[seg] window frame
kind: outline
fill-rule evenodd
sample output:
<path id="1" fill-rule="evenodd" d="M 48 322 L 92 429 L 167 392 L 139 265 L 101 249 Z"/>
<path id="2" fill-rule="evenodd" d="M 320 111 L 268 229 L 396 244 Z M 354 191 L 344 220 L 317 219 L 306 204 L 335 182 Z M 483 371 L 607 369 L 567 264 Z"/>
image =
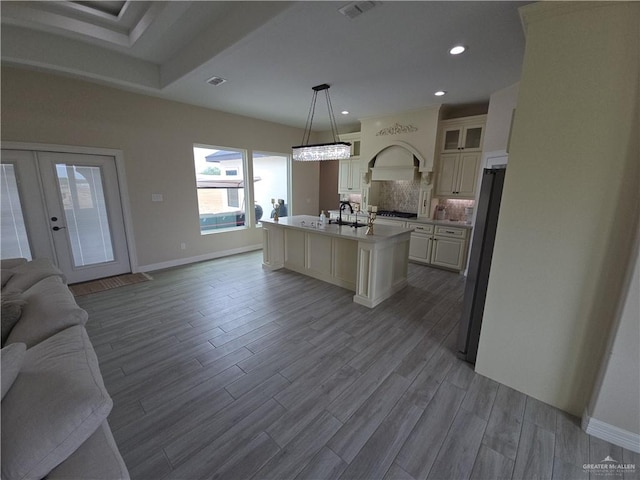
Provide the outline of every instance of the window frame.
<path id="1" fill-rule="evenodd" d="M 294 209 L 293 203 L 292 174 L 292 157 L 291 153 L 273 152 L 274 151 L 260 150 L 257 149 L 249 151 L 251 160 L 250 165 L 252 176 L 254 173 L 254 155 L 273 156 L 286 158 L 286 185 L 288 205 L 288 216 L 292 216 Z M 262 228 L 262 225 L 254 218 L 252 218 L 252 225 L 256 228 Z M 267 205 L 269 212 L 264 208 L 263 217 L 269 214 L 271 205 Z M 252 186 L 252 201 L 255 200 L 254 196 L 253 183 Z M 255 217 L 255 211 L 252 211 L 252 217 Z"/>
<path id="2" fill-rule="evenodd" d="M 204 236 L 221 233 L 244 230 L 251 228 L 254 215 L 253 211 L 247 211 L 246 205 L 253 204 L 253 188 L 248 187 L 247 178 L 253 178 L 253 173 L 248 162 L 249 154 L 249 150 L 241 148 L 221 146 L 222 145 L 213 145 L 201 143 L 193 143 L 191 148 L 193 171 L 193 175 L 196 190 L 197 214 L 200 236 Z M 196 169 L 195 148 L 206 149 L 220 151 L 227 151 L 239 153 L 242 159 L 241 163 L 242 167 L 244 185 L 242 189 L 244 193 L 244 225 L 238 225 L 220 228 L 214 228 L 207 230 L 203 230 L 200 221 L 200 202 L 198 192 L 201 188 L 206 191 L 206 188 L 198 187 L 198 173 Z M 221 170 L 222 176 L 225 176 L 225 170 Z M 228 198 L 228 192 L 229 188 L 226 188 L 227 191 L 225 196 Z"/>

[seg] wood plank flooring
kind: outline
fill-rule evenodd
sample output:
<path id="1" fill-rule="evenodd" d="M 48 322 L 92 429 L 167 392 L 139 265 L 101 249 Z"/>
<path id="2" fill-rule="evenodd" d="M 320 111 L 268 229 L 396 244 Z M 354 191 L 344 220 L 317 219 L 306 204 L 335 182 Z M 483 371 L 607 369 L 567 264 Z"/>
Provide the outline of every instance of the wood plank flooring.
<path id="1" fill-rule="evenodd" d="M 77 302 L 90 313 L 87 329 L 96 349 L 106 385 L 115 403 L 108 421 L 133 479 L 375 479 L 430 480 L 559 479 L 590 478 L 582 469 L 583 463 L 598 463 L 608 455 L 621 462 L 637 463 L 637 455 L 584 434 L 575 418 L 475 373 L 469 365 L 457 359 L 454 352 L 465 279 L 457 274 L 412 264 L 409 269 L 409 286 L 373 310 L 352 303 L 352 292 L 288 271 L 263 271 L 260 251 L 153 273 L 153 281 L 80 297 Z"/>

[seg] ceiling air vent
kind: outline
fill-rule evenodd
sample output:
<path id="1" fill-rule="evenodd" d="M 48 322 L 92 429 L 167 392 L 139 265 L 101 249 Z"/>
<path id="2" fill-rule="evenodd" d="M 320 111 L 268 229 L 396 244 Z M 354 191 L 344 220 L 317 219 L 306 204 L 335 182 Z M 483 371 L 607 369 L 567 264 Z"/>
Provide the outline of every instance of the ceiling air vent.
<path id="1" fill-rule="evenodd" d="M 207 83 L 214 86 L 217 86 L 221 84 L 226 82 L 227 80 L 223 78 L 215 76 L 213 76 L 207 80 Z"/>
<path id="2" fill-rule="evenodd" d="M 349 18 L 352 19 L 369 10 L 373 8 L 377 3 L 373 1 L 356 1 L 348 4 L 339 9 L 339 12 Z"/>

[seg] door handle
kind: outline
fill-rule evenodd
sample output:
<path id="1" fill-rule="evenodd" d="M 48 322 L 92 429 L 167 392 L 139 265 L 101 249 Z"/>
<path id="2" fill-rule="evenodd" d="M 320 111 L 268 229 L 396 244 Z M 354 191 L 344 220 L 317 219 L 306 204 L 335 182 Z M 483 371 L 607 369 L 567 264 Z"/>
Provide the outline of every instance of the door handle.
<path id="1" fill-rule="evenodd" d="M 58 231 L 67 227 L 63 227 L 55 226 L 53 227 L 52 228 L 53 231 Z"/>

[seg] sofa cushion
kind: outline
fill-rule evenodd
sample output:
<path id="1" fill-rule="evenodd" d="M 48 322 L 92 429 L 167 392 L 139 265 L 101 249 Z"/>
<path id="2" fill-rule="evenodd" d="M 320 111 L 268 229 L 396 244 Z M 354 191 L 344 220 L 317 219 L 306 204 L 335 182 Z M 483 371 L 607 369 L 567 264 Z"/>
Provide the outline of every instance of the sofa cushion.
<path id="1" fill-rule="evenodd" d="M 22 343 L 16 343 L 0 349 L 0 363 L 1 393 L 0 400 L 3 399 L 13 384 L 18 375 L 24 360 L 26 345 Z"/>
<path id="2" fill-rule="evenodd" d="M 26 302 L 22 309 L 22 314 L 18 322 L 11 331 L 7 339 L 7 344 L 19 342 L 24 343 L 30 348 L 60 331 L 75 325 L 84 325 L 89 315 L 76 304 L 74 297 L 60 277 L 55 276 L 46 278 L 24 292 L 21 296 Z"/>
<path id="3" fill-rule="evenodd" d="M 52 264 L 50 259 L 44 258 L 38 258 L 26 263 L 23 263 L 13 268 L 12 267 L 13 275 L 8 281 L 4 288 L 23 291 L 31 287 L 43 279 L 53 276 L 60 277 L 63 281 L 67 281 L 62 271 Z"/>
<path id="4" fill-rule="evenodd" d="M 47 475 L 47 480 L 75 480 L 89 477 L 93 480 L 129 480 L 129 473 L 117 447 L 106 419 L 91 436 L 67 459 Z"/>
<path id="5" fill-rule="evenodd" d="M 0 303 L 0 313 L 1 333 L 0 344 L 3 348 L 11 331 L 19 320 L 20 319 L 25 302 L 20 291 L 4 291 L 1 296 Z"/>
<path id="6" fill-rule="evenodd" d="M 85 329 L 80 325 L 65 330 L 27 350 L 22 368 L 12 387 L 3 400 L 1 410 L 2 436 L 1 440 L 2 458 L 1 477 L 5 480 L 42 478 L 67 458 L 94 433 L 106 418 L 112 407 L 112 401 L 104 386 L 96 356 Z"/>

